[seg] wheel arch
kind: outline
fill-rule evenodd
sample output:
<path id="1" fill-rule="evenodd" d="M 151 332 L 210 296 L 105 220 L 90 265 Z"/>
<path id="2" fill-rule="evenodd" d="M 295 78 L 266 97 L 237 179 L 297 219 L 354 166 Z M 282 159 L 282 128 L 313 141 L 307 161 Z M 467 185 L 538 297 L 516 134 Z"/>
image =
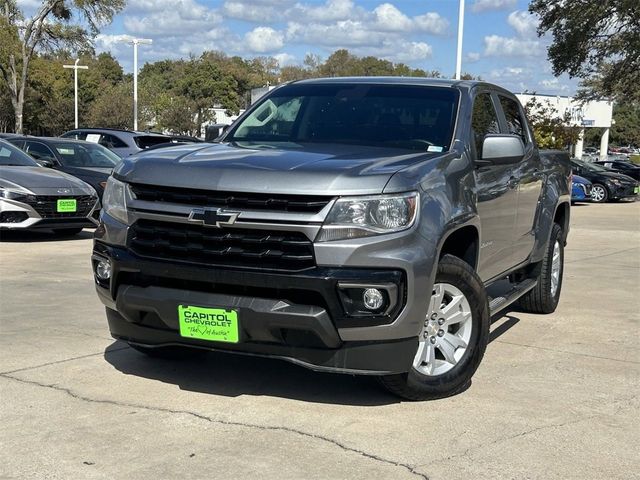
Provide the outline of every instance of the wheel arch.
<path id="1" fill-rule="evenodd" d="M 478 226 L 472 223 L 454 227 L 443 236 L 438 253 L 438 261 L 445 255 L 450 254 L 469 264 L 474 271 L 477 271 L 478 262 L 479 256 L 480 234 Z"/>
<path id="2" fill-rule="evenodd" d="M 570 216 L 570 202 L 563 202 L 558 204 L 555 210 L 553 223 L 557 223 L 561 227 L 562 231 L 562 238 L 564 243 L 566 244 L 568 234 L 569 230 Z"/>

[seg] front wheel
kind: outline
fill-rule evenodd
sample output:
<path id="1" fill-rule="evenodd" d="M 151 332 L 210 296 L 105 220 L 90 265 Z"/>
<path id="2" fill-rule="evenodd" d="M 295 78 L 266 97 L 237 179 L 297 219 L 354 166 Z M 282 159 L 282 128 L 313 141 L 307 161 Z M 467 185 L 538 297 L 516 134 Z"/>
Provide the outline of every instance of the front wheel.
<path id="1" fill-rule="evenodd" d="M 605 186 L 600 184 L 593 184 L 591 192 L 591 201 L 598 203 L 603 203 L 607 201 L 609 196 L 608 192 Z"/>
<path id="2" fill-rule="evenodd" d="M 442 398 L 461 392 L 466 388 L 479 365 L 487 346 L 490 320 L 486 294 L 481 280 L 469 265 L 456 257 L 445 255 L 439 263 L 430 302 L 428 313 L 424 320 L 418 340 L 418 346 L 411 370 L 407 373 L 380 377 L 381 384 L 392 393 L 409 400 L 422 400 Z"/>

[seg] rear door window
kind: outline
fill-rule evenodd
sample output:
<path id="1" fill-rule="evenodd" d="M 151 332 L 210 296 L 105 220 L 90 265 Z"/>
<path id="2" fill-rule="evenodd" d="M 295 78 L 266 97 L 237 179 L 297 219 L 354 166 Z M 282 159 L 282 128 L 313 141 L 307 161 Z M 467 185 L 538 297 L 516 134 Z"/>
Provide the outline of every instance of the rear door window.
<path id="1" fill-rule="evenodd" d="M 513 99 L 499 95 L 500 104 L 505 116 L 507 127 L 507 133 L 520 136 L 525 146 L 528 142 L 524 120 L 518 103 Z"/>
<path id="2" fill-rule="evenodd" d="M 481 93 L 476 96 L 474 101 L 472 121 L 472 136 L 474 140 L 474 145 L 476 150 L 477 158 L 482 159 L 482 147 L 485 136 L 489 134 L 499 134 L 500 132 L 498 117 L 489 93 Z"/>

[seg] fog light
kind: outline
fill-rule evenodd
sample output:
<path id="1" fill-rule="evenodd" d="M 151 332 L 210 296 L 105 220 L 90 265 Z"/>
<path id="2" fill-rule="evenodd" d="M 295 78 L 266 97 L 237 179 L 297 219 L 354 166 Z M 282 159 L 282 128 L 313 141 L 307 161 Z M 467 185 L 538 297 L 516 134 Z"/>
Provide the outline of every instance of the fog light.
<path id="1" fill-rule="evenodd" d="M 363 302 L 366 308 L 370 310 L 379 310 L 383 306 L 384 302 L 384 297 L 381 291 L 375 288 L 367 288 L 363 294 Z"/>
<path id="2" fill-rule="evenodd" d="M 109 259 L 103 259 L 98 262 L 95 269 L 96 275 L 99 279 L 105 281 L 110 279 L 111 275 L 111 264 Z"/>

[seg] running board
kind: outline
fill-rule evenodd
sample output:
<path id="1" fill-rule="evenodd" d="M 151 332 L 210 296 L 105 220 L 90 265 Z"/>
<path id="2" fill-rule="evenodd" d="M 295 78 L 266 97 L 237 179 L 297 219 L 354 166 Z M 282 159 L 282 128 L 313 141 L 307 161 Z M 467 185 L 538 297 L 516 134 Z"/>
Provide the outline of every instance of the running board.
<path id="1" fill-rule="evenodd" d="M 492 316 L 512 304 L 529 291 L 536 287 L 538 281 L 534 279 L 527 279 L 517 284 L 510 290 L 509 290 L 502 295 L 490 299 L 489 304 L 490 315 Z"/>

